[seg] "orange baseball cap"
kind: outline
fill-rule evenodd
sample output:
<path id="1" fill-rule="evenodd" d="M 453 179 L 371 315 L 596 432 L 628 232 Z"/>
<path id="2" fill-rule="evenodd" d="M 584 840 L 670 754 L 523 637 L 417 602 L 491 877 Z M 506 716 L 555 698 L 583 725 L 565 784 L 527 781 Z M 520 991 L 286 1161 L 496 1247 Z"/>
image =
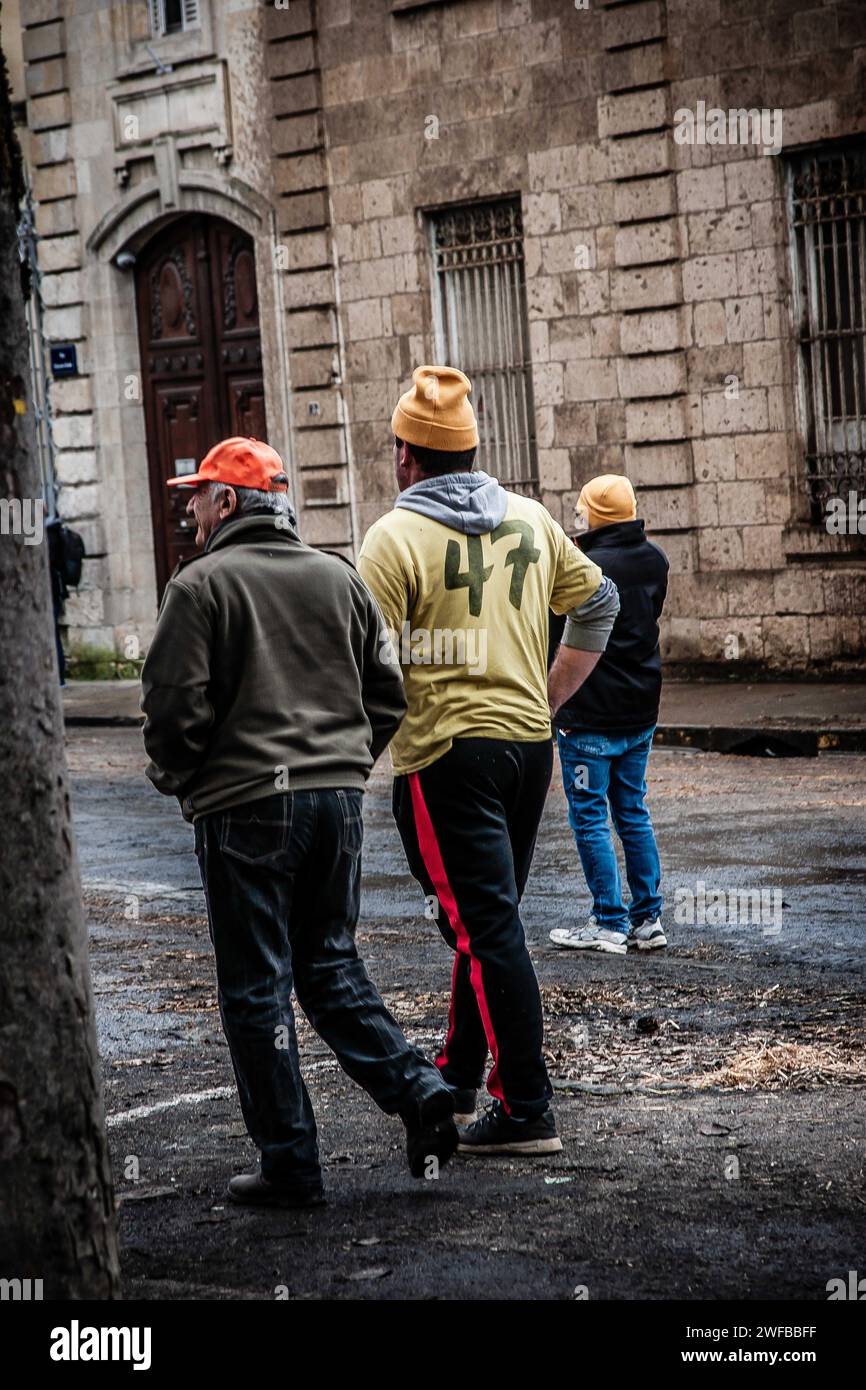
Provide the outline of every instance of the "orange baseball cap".
<path id="1" fill-rule="evenodd" d="M 215 444 L 202 460 L 197 472 L 183 474 L 167 479 L 167 486 L 194 486 L 203 482 L 216 482 L 263 491 L 287 491 L 288 479 L 282 459 L 272 447 L 251 437 L 232 437 Z"/>

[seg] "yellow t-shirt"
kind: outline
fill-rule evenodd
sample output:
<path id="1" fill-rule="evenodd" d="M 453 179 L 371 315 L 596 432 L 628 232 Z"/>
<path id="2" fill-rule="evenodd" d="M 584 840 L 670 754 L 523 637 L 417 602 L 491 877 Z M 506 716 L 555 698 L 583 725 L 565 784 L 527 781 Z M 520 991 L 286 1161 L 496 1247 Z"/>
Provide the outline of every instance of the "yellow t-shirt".
<path id="1" fill-rule="evenodd" d="M 543 741 L 551 735 L 547 691 L 548 609 L 560 614 L 582 604 L 597 591 L 603 572 L 570 541 L 540 502 L 510 492 L 504 521 L 487 535 L 471 536 L 410 510 L 398 507 L 373 524 L 364 539 L 358 562 L 359 571 L 378 602 L 401 665 L 409 711 L 390 744 L 394 773 L 403 774 L 426 767 L 447 752 L 455 737 L 477 736 L 522 741 Z"/>

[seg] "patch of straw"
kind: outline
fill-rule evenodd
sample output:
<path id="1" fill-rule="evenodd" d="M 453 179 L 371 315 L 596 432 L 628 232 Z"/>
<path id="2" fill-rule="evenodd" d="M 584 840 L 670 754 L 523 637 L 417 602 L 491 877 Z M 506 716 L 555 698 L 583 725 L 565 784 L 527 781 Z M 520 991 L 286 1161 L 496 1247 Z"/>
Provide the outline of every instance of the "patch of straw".
<path id="1" fill-rule="evenodd" d="M 853 1053 L 831 1044 L 757 1043 L 741 1048 L 723 1069 L 702 1073 L 690 1079 L 688 1085 L 700 1089 L 723 1087 L 742 1090 L 808 1089 L 830 1085 L 866 1085 L 866 1057 L 860 1052 Z"/>

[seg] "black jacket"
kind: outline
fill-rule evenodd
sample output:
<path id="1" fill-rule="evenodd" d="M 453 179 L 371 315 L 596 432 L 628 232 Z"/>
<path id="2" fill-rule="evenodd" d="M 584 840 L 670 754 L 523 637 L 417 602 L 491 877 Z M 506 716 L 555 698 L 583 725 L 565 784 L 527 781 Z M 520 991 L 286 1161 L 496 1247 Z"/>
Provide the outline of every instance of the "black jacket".
<path id="1" fill-rule="evenodd" d="M 554 720 L 555 727 L 616 731 L 644 728 L 657 722 L 662 678 L 658 623 L 667 590 L 668 560 L 662 551 L 645 537 L 643 520 L 631 520 L 593 529 L 578 538 L 580 547 L 615 583 L 620 594 L 620 609 L 606 648 L 596 668 L 575 695 L 560 708 Z M 551 661 L 554 657 L 565 620 L 551 616 Z"/>

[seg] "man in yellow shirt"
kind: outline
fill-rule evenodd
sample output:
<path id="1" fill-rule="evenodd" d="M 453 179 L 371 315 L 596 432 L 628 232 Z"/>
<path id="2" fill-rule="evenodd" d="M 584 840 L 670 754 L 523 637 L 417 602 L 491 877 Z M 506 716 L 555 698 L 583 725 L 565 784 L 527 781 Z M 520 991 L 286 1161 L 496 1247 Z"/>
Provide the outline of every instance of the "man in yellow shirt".
<path id="1" fill-rule="evenodd" d="M 528 954 L 519 910 L 552 771 L 551 714 L 589 675 L 604 649 L 619 606 L 615 586 L 576 548 L 540 502 L 505 490 L 484 472 L 472 470 L 479 437 L 467 377 L 453 367 L 419 367 L 392 415 L 396 478 L 400 494 L 393 510 L 370 527 L 360 552 L 359 570 L 378 602 L 403 672 L 409 711 L 390 744 L 395 777 L 392 805 L 410 868 L 436 909 L 438 926 L 455 954 L 448 1034 L 437 1064 L 456 1095 L 463 1152 L 541 1154 L 562 1148 L 549 1102 L 552 1092 L 542 1055 L 543 1027 L 539 985 Z M 547 651 L 549 609 L 569 616 L 548 686 Z M 488 1048 L 494 1060 L 487 1087 L 495 1102 L 480 1120 L 475 1118 L 475 1093 L 482 1081 Z"/>

